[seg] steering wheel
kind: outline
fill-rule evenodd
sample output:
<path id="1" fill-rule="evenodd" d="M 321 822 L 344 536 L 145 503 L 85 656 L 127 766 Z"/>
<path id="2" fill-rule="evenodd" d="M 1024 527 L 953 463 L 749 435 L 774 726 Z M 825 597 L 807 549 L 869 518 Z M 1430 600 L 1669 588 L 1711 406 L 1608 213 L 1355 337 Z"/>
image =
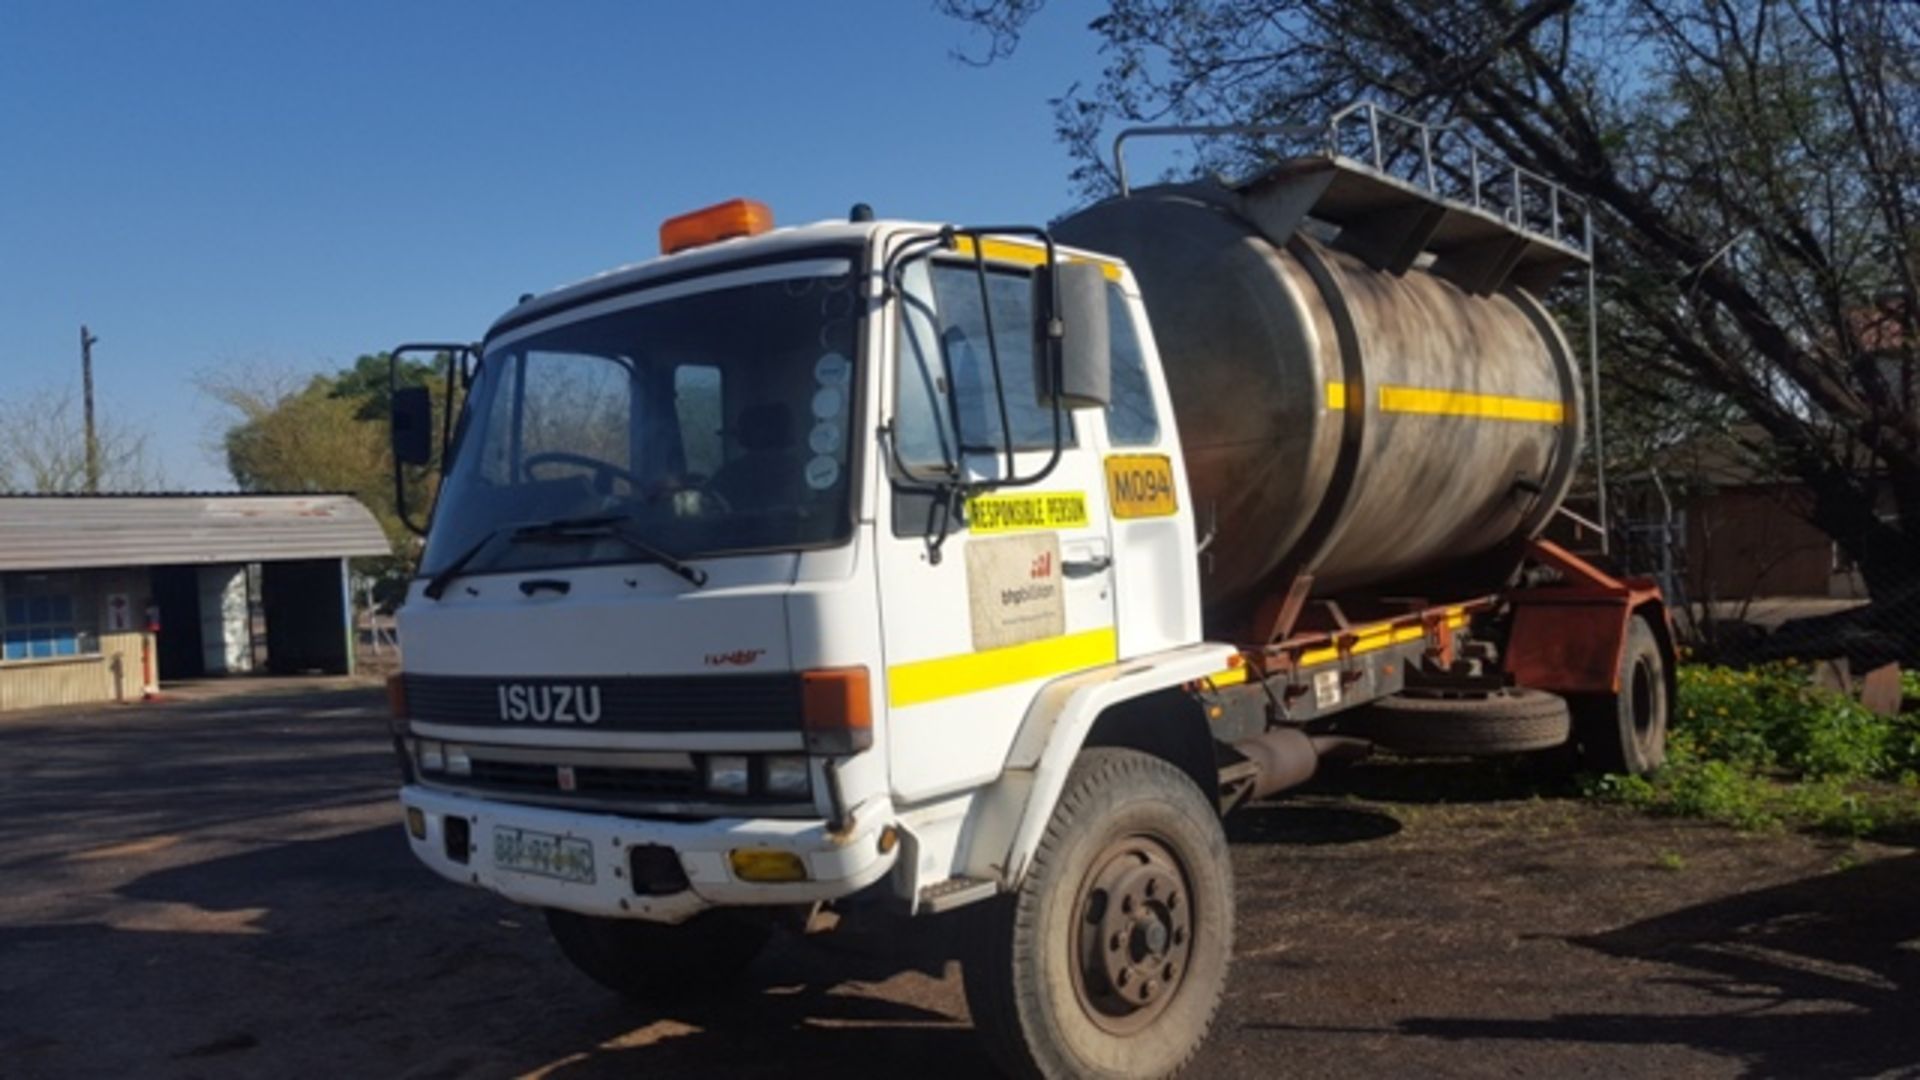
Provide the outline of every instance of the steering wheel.
<path id="1" fill-rule="evenodd" d="M 631 490 L 638 491 L 643 485 L 639 478 L 627 469 L 606 461 L 581 454 L 565 451 L 548 451 L 530 455 L 522 460 L 521 471 L 531 479 L 533 471 L 536 467 L 548 465 L 572 465 L 587 468 L 593 472 L 595 488 L 604 493 L 610 493 L 612 479 L 618 478 L 625 481 Z"/>

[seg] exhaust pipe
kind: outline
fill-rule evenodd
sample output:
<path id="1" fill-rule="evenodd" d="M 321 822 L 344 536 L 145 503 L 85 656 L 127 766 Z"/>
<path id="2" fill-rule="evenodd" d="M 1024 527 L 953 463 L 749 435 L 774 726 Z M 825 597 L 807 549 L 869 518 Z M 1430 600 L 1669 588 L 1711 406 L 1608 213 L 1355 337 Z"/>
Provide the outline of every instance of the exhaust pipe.
<path id="1" fill-rule="evenodd" d="M 1351 759 L 1365 756 L 1373 750 L 1371 742 L 1350 736 L 1330 735 L 1309 735 L 1298 729 L 1282 727 L 1233 743 L 1234 750 L 1257 767 L 1248 799 L 1258 799 L 1304 784 L 1314 776 L 1321 758 Z"/>

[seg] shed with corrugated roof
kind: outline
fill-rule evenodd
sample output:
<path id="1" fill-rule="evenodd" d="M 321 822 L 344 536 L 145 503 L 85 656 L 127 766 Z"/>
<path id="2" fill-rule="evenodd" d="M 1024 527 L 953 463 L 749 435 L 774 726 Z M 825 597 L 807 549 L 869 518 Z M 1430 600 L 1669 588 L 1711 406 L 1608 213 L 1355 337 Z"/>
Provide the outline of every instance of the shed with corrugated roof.
<path id="1" fill-rule="evenodd" d="M 350 496 L 335 494 L 170 494 L 0 495 L 0 710 L 140 698 L 168 681 L 259 672 L 352 672 L 355 653 L 349 566 L 351 558 L 391 555 L 390 543 L 372 513 Z"/>

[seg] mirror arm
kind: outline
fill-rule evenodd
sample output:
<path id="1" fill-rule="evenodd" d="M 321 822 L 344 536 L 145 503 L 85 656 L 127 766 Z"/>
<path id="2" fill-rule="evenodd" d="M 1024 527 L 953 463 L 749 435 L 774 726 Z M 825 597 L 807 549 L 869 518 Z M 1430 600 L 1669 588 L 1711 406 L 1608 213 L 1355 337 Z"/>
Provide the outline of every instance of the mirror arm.
<path id="1" fill-rule="evenodd" d="M 996 335 L 994 328 L 991 298 L 984 252 L 984 243 L 977 236 L 973 242 L 974 266 L 982 307 L 982 317 L 989 363 L 994 383 L 996 406 L 1002 429 L 1002 447 L 1006 477 L 1009 481 L 1016 476 L 1015 450 Z M 959 436 L 957 422 L 957 386 L 950 395 L 956 411 L 956 439 L 964 448 L 965 442 Z"/>
<path id="2" fill-rule="evenodd" d="M 1058 386 L 1061 374 L 1059 349 L 1064 327 L 1058 316 L 1058 259 L 1056 242 L 1049 230 L 1030 226 L 1014 226 L 967 230 L 975 239 L 976 262 L 980 259 L 982 249 L 981 236 L 992 233 L 1030 236 L 1040 241 L 1045 247 L 1045 264 L 1036 271 L 1047 275 L 1047 311 L 1034 313 L 1046 328 L 1047 361 L 1053 371 L 1054 385 Z M 1065 409 L 1057 393 L 1052 395 L 1053 443 L 1048 461 L 1033 474 L 1021 478 L 1014 470 L 1011 429 L 1006 420 L 1004 381 L 1000 377 L 997 349 L 993 340 L 990 310 L 986 302 L 984 269 L 981 269 L 982 298 L 990 349 L 993 355 L 996 396 L 1000 404 L 1007 451 L 1007 478 L 994 485 L 998 487 L 1027 487 L 1041 483 L 1055 471 L 1064 455 Z"/>

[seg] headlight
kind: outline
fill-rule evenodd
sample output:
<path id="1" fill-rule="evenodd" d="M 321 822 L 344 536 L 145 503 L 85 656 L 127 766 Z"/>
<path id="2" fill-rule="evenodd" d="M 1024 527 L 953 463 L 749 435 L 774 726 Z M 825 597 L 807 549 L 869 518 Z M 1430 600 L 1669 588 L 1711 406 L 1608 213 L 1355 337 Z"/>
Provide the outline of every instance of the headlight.
<path id="1" fill-rule="evenodd" d="M 744 797 L 750 793 L 750 776 L 748 759 L 741 755 L 709 755 L 705 760 L 705 781 L 707 790 L 713 794 Z"/>
<path id="2" fill-rule="evenodd" d="M 805 797 L 810 791 L 810 766 L 808 757 L 796 755 L 776 755 L 765 758 L 765 790 L 768 795 L 777 796 Z"/>
<path id="3" fill-rule="evenodd" d="M 418 749 L 418 759 L 421 770 L 427 772 L 440 772 L 445 770 L 446 766 L 445 744 L 439 741 L 421 740 Z"/>
<path id="4" fill-rule="evenodd" d="M 449 744 L 445 750 L 446 771 L 451 775 L 466 777 L 472 775 L 472 762 L 465 747 Z"/>

